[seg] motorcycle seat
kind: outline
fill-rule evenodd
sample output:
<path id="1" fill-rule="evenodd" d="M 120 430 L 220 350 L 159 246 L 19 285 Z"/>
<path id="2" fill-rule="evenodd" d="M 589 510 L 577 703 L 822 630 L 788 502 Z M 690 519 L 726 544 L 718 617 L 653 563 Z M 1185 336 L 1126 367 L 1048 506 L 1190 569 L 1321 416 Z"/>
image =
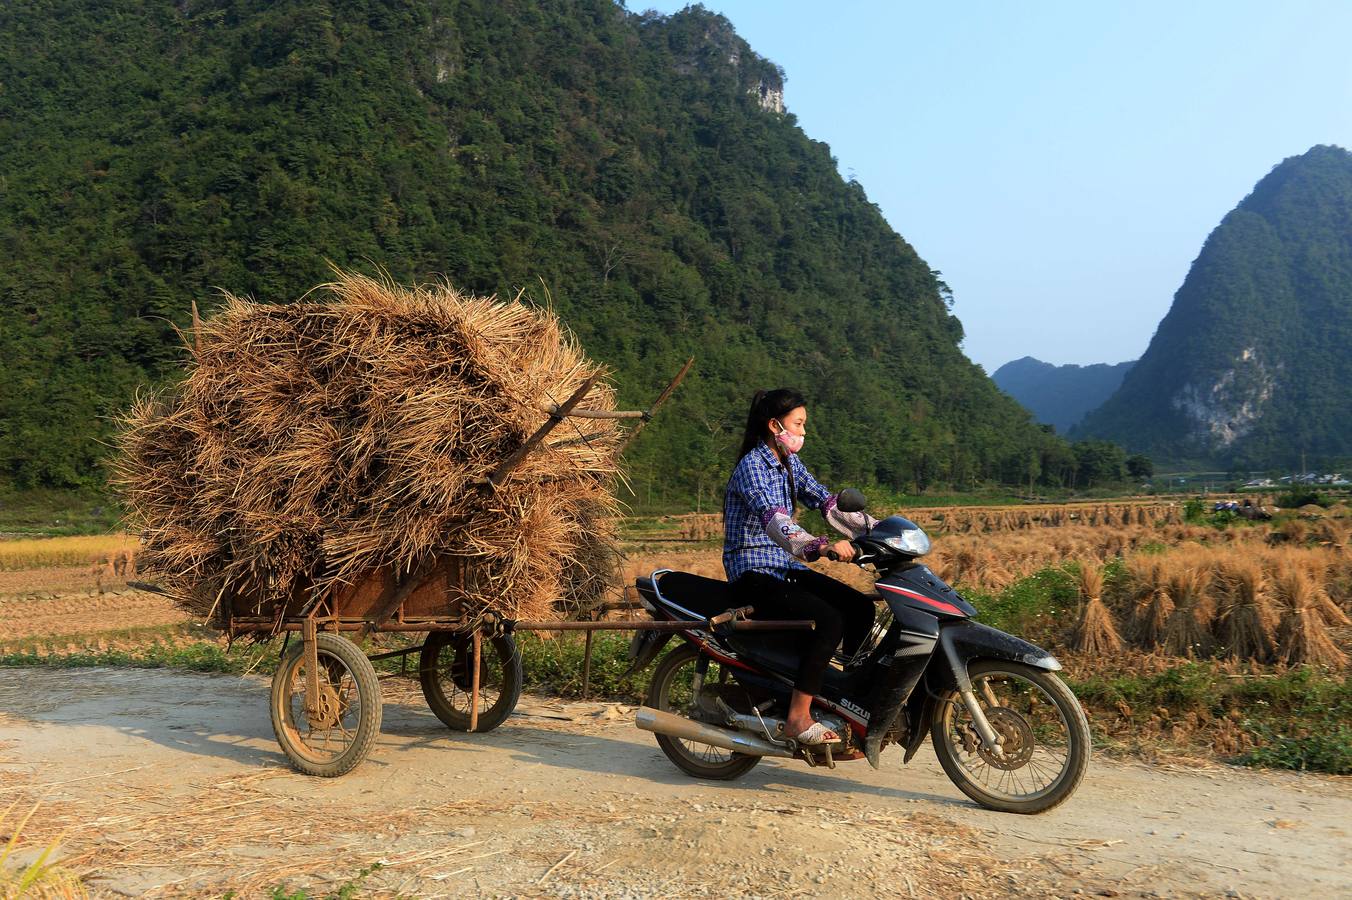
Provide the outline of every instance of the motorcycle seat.
<path id="1" fill-rule="evenodd" d="M 711 617 L 739 605 L 728 582 L 687 573 L 672 571 L 661 576 L 656 586 L 663 598 L 703 617 Z M 719 639 L 737 653 L 749 657 L 771 669 L 790 675 L 796 673 L 801 659 L 800 649 L 805 633 L 788 631 L 768 632 L 732 632 Z M 751 617 L 755 619 L 776 619 L 774 612 L 758 610 Z"/>

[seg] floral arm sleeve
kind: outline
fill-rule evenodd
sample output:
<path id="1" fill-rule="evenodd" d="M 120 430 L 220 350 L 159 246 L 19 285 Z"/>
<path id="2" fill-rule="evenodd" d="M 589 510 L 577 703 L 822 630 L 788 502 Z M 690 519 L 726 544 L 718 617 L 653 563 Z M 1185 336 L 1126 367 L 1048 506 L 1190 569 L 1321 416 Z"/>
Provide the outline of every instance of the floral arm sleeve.
<path id="1" fill-rule="evenodd" d="M 863 512 L 845 512 L 837 509 L 837 501 L 838 495 L 831 494 L 821 506 L 822 514 L 829 525 L 843 535 L 852 540 L 864 535 L 876 525 L 877 521 Z"/>
<path id="2" fill-rule="evenodd" d="M 771 502 L 767 493 L 758 486 L 753 486 L 743 492 L 747 503 L 753 514 L 758 517 L 771 540 L 793 556 L 811 561 L 816 559 L 828 544 L 828 539 L 815 537 L 793 521 L 790 511 Z"/>

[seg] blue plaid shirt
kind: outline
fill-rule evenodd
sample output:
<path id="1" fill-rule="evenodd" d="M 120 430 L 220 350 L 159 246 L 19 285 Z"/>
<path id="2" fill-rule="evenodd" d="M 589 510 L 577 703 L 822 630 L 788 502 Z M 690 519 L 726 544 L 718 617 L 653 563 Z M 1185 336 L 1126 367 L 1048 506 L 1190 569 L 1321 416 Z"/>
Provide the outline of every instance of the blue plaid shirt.
<path id="1" fill-rule="evenodd" d="M 772 541 L 763 524 L 777 507 L 792 511 L 794 506 L 790 493 L 788 474 L 774 450 L 762 442 L 739 461 L 727 485 L 724 504 L 725 535 L 723 561 L 728 581 L 732 582 L 747 571 L 760 572 L 781 578 L 790 570 L 808 568 Z M 811 475 L 795 453 L 789 456 L 797 499 L 809 509 L 818 509 L 831 493 Z"/>

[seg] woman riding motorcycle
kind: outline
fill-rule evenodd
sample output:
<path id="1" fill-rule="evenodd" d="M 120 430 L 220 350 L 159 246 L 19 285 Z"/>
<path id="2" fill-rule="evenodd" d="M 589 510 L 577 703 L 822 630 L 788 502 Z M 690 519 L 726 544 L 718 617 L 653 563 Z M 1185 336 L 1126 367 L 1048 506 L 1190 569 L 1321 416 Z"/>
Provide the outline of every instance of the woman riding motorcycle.
<path id="1" fill-rule="evenodd" d="M 836 497 L 810 474 L 797 455 L 805 440 L 806 399 L 796 390 L 784 388 L 757 392 L 752 402 L 736 466 L 727 485 L 724 506 L 725 533 L 723 565 L 738 604 L 754 606 L 758 618 L 815 620 L 815 630 L 807 632 L 800 648 L 801 660 L 786 720 L 786 732 L 807 745 L 839 742 L 840 736 L 811 718 L 811 698 L 821 690 L 823 675 L 842 637 L 847 651 L 856 650 L 873 625 L 874 601 L 848 586 L 808 568 L 799 560 L 813 561 L 828 549 L 828 539 L 811 536 L 792 519 L 798 501 L 809 509 L 819 509 L 830 526 L 853 539 L 875 523 L 862 513 L 844 513 L 836 508 Z M 829 547 L 841 560 L 850 561 L 855 551 L 849 540 L 840 540 Z"/>

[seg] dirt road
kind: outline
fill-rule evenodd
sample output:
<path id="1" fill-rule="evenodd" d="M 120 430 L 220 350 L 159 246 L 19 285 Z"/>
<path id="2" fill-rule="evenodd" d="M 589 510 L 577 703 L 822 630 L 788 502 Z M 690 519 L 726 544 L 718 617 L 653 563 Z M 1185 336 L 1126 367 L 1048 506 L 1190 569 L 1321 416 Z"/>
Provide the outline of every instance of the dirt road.
<path id="1" fill-rule="evenodd" d="M 856 761 L 829 773 L 792 763 L 764 762 L 745 779 L 729 784 L 695 783 L 676 772 L 624 707 L 524 699 L 520 714 L 494 733 L 473 736 L 446 732 L 404 679 L 387 679 L 384 730 L 368 762 L 343 779 L 312 779 L 291 772 L 272 738 L 264 679 L 200 676 L 142 670 L 0 670 L 0 805 L 46 797 L 24 834 L 30 850 L 64 832 L 64 857 L 102 895 L 259 895 L 280 886 L 321 896 L 354 882 L 364 895 L 463 896 L 944 896 L 1352 896 L 1352 780 L 1218 768 L 1190 770 L 1096 760 L 1079 794 L 1060 810 L 1038 817 L 1001 816 L 972 806 L 946 781 L 928 749 L 903 769 L 896 754 L 885 755 L 881 774 Z"/>

